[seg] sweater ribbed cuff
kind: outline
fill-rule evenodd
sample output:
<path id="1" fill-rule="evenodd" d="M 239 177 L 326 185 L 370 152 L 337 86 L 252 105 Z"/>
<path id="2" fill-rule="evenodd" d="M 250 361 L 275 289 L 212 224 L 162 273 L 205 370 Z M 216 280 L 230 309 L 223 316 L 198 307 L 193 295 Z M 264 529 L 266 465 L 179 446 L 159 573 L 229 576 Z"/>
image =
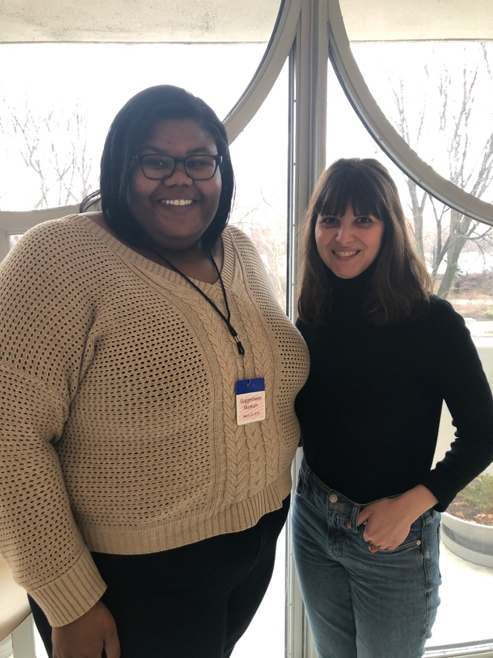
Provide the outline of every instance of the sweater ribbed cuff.
<path id="1" fill-rule="evenodd" d="M 88 549 L 86 547 L 82 554 L 70 570 L 49 584 L 29 593 L 42 609 L 46 615 L 51 626 L 56 627 L 65 625 L 80 617 L 92 607 L 99 600 L 106 589 L 106 586 L 99 573 Z"/>

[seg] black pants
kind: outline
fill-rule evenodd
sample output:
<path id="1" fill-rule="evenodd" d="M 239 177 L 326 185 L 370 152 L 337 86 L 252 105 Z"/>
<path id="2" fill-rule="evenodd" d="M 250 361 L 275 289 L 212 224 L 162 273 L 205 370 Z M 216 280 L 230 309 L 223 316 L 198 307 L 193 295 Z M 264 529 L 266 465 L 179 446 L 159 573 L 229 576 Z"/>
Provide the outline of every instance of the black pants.
<path id="1" fill-rule="evenodd" d="M 289 508 L 289 497 L 280 510 L 266 515 L 252 528 L 241 532 L 218 536 L 190 545 L 154 554 L 127 556 L 93 553 L 94 560 L 108 588 L 102 599 L 115 618 L 121 645 L 121 658 L 229 658 L 237 641 L 247 628 L 261 602 L 272 576 L 277 538 L 284 524 Z M 44 614 L 36 603 L 30 598 L 34 619 L 50 658 L 52 654 L 51 629 Z"/>

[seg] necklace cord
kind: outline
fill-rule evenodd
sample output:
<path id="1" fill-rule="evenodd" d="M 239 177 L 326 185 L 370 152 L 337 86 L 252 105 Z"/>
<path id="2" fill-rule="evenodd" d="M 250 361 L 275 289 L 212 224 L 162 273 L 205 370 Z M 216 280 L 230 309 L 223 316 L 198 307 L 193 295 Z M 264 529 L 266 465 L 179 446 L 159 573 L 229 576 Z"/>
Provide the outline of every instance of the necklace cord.
<path id="1" fill-rule="evenodd" d="M 220 317 L 221 317 L 235 341 L 240 355 L 244 356 L 245 352 L 244 348 L 235 329 L 230 321 L 231 313 L 223 280 L 218 267 L 211 253 L 209 251 L 208 255 L 212 262 L 218 276 L 220 282 L 227 314 L 226 317 L 211 298 L 205 293 L 186 275 L 182 272 L 167 259 L 150 247 L 150 250 L 162 260 L 174 271 L 189 283 L 193 288 L 199 292 L 202 296 L 212 307 Z"/>

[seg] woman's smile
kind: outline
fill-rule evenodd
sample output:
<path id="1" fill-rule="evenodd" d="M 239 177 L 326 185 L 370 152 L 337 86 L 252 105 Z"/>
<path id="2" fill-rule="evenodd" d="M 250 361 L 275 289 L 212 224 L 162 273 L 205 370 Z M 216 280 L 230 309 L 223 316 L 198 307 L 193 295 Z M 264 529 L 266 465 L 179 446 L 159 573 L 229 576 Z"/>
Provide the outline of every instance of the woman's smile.
<path id="1" fill-rule="evenodd" d="M 337 258 L 344 261 L 354 256 L 359 253 L 359 250 L 355 250 L 353 251 L 334 251 L 332 252 L 336 257 Z"/>
<path id="2" fill-rule="evenodd" d="M 159 201 L 164 205 L 181 206 L 186 206 L 190 205 L 195 202 L 194 201 L 190 199 L 163 199 Z"/>
<path id="3" fill-rule="evenodd" d="M 319 255 L 323 262 L 338 278 L 353 278 L 359 275 L 371 265 L 379 253 L 384 233 L 384 222 L 370 214 L 355 214 L 352 208 L 348 207 L 343 216 L 319 215 L 315 227 L 315 239 Z"/>
<path id="4" fill-rule="evenodd" d="M 218 208 L 222 183 L 220 169 L 208 180 L 195 180 L 190 177 L 183 162 L 176 162 L 171 174 L 162 180 L 149 179 L 144 174 L 137 157 L 128 195 L 129 206 L 133 214 L 151 239 L 159 246 L 167 250 L 183 251 L 196 246 L 214 218 Z M 170 119 L 157 121 L 147 138 L 137 148 L 138 154 L 162 156 L 170 156 L 180 159 L 195 155 L 199 160 L 201 156 L 217 156 L 217 149 L 213 136 L 192 119 Z"/>

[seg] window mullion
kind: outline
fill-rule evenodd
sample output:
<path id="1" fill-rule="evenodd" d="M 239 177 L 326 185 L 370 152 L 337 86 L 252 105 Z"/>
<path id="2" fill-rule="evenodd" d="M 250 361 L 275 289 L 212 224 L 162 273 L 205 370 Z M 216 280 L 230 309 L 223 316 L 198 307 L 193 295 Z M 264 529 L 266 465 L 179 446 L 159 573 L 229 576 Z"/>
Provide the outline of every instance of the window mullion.
<path id="1" fill-rule="evenodd" d="M 289 200 L 289 211 L 288 242 L 290 249 L 288 256 L 288 265 L 293 271 L 288 275 L 291 317 L 296 316 L 295 287 L 298 276 L 298 262 L 300 229 L 311 192 L 325 164 L 326 152 L 326 128 L 328 45 L 328 13 L 327 0 L 304 0 L 302 3 L 295 44 L 291 54 L 290 79 L 290 114 L 291 142 L 288 177 L 291 182 L 288 188 Z M 287 529 L 287 543 L 287 658 L 317 658 L 309 630 L 293 562 L 290 527 Z M 295 482 L 301 459 L 301 450 L 298 451 L 293 470 L 293 478 Z"/>

